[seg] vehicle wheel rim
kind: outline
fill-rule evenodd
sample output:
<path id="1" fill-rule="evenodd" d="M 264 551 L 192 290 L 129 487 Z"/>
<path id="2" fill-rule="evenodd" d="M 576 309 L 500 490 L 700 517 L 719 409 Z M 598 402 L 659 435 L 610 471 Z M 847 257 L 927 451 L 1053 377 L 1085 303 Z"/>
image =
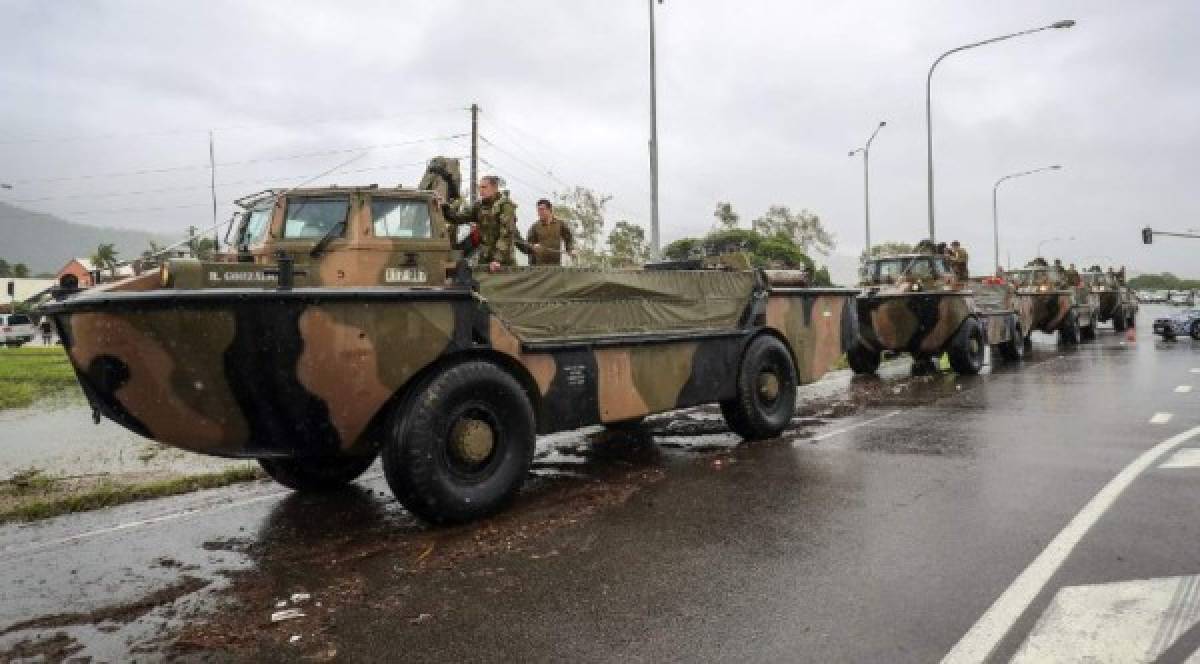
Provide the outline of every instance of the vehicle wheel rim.
<path id="1" fill-rule="evenodd" d="M 499 457 L 498 451 L 504 433 L 497 417 L 485 404 L 470 404 L 458 410 L 453 417 L 448 431 L 443 455 L 446 467 L 454 474 L 464 479 L 473 480 L 481 479 L 490 473 Z"/>
<path id="2" fill-rule="evenodd" d="M 757 388 L 759 397 L 765 405 L 772 405 L 778 400 L 781 390 L 781 382 L 777 374 L 770 370 L 765 370 L 760 372 L 757 378 Z"/>

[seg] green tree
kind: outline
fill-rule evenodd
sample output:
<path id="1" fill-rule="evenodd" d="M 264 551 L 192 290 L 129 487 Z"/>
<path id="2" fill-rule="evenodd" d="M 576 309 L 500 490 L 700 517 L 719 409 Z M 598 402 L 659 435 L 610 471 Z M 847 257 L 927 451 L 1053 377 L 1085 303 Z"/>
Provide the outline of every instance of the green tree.
<path id="1" fill-rule="evenodd" d="M 908 243 L 900 242 L 886 242 L 872 245 L 869 258 L 877 258 L 894 255 L 913 253 L 915 250 L 914 246 Z M 866 251 L 861 256 L 867 258 Z"/>
<path id="2" fill-rule="evenodd" d="M 103 271 L 104 270 L 114 271 L 118 262 L 117 256 L 119 252 L 115 250 L 115 245 L 112 243 L 101 243 L 90 258 L 90 260 L 97 270 Z"/>
<path id="3" fill-rule="evenodd" d="M 23 263 L 18 263 L 12 266 L 12 277 L 19 278 L 25 278 L 29 277 L 30 271 L 28 267 Z"/>
<path id="4" fill-rule="evenodd" d="M 806 254 L 813 251 L 826 255 L 837 245 L 833 234 L 824 228 L 820 219 L 816 214 L 804 209 L 793 213 L 789 207 L 780 205 L 772 205 L 765 214 L 752 222 L 752 229 L 765 236 L 782 236 L 788 238 Z"/>
<path id="5" fill-rule="evenodd" d="M 671 242 L 663 250 L 663 255 L 666 259 L 676 261 L 687 260 L 693 257 L 702 247 L 702 240 L 695 238 L 688 238 L 684 237 Z"/>
<path id="6" fill-rule="evenodd" d="M 811 282 L 811 286 L 818 287 L 828 287 L 834 285 L 830 275 L 826 266 L 822 266 L 814 272 Z"/>
<path id="7" fill-rule="evenodd" d="M 631 267 L 643 264 L 646 260 L 649 253 L 645 243 L 645 232 L 643 228 L 625 221 L 619 221 L 614 226 L 607 239 L 610 263 L 615 267 Z"/>
<path id="8" fill-rule="evenodd" d="M 12 277 L 12 269 L 9 263 L 5 259 L 0 259 L 0 277 Z"/>
<path id="9" fill-rule="evenodd" d="M 605 225 L 605 207 L 613 196 L 599 193 L 584 187 L 576 186 L 571 191 L 557 195 L 558 205 L 555 209 L 561 219 L 569 224 L 579 246 L 580 257 L 585 263 L 596 260 L 600 237 Z"/>
<path id="10" fill-rule="evenodd" d="M 713 217 L 716 217 L 718 224 L 717 228 L 721 230 L 728 230 L 737 228 L 740 217 L 733 209 L 731 203 L 727 202 L 717 202 Z"/>

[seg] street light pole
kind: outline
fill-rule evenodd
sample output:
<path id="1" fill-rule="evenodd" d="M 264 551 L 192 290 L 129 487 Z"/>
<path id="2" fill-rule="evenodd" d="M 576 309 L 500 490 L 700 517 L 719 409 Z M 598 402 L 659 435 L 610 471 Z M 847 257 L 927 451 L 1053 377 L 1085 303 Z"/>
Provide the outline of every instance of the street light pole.
<path id="1" fill-rule="evenodd" d="M 1044 171 L 1061 169 L 1061 165 L 1052 165 L 1046 167 L 1010 174 L 1002 177 L 997 180 L 993 187 L 993 214 L 994 236 L 994 252 L 995 266 L 998 273 L 1000 269 L 999 252 L 997 191 L 1000 184 L 1007 180 L 1030 175 Z"/>
<path id="2" fill-rule="evenodd" d="M 871 247 L 870 226 L 869 172 L 869 153 L 871 145 L 876 136 L 882 128 L 886 126 L 886 121 L 881 121 L 876 128 L 867 141 L 864 146 L 849 152 L 849 156 L 852 157 L 859 152 L 863 153 L 864 177 L 864 203 L 865 225 L 865 247 L 864 254 L 869 260 Z"/>
<path id="3" fill-rule="evenodd" d="M 1041 240 L 1037 243 L 1037 250 L 1036 254 L 1038 258 L 1042 256 L 1041 249 L 1042 245 L 1046 243 L 1058 241 L 1063 241 L 1064 239 L 1060 237 L 1055 237 Z M 1077 239 L 1073 236 L 1066 238 L 1066 240 L 1071 241 Z"/>
<path id="4" fill-rule="evenodd" d="M 658 153 L 656 107 L 656 57 L 654 0 L 648 0 L 649 12 L 649 35 L 650 39 L 649 50 L 650 82 L 650 140 L 651 198 L 651 249 L 654 257 L 660 257 L 659 202 Z M 660 5 L 662 0 L 657 0 Z"/>
<path id="5" fill-rule="evenodd" d="M 1075 25 L 1075 20 L 1061 20 L 1049 25 L 1000 36 L 960 46 L 949 50 L 941 54 L 932 64 L 927 74 L 926 89 L 927 164 L 927 181 L 929 237 L 930 242 L 936 242 L 934 203 L 934 179 L 931 99 L 931 83 L 934 70 L 940 62 L 950 55 L 962 51 L 1050 29 L 1056 29 L 1069 28 Z"/>

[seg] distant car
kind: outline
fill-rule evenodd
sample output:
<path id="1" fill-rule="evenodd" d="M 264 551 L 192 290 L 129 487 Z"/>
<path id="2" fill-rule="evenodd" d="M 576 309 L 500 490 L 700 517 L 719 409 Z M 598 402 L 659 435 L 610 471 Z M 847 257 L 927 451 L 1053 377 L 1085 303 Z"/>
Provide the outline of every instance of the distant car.
<path id="1" fill-rule="evenodd" d="M 36 330 L 30 318 L 23 314 L 0 314 L 0 344 L 11 347 L 18 347 L 31 341 L 34 337 Z"/>
<path id="2" fill-rule="evenodd" d="M 1168 299 L 1168 303 L 1175 306 L 1195 306 L 1194 298 L 1191 292 L 1185 292 L 1174 292 L 1169 295 Z"/>
<path id="3" fill-rule="evenodd" d="M 1164 340 L 1172 340 L 1179 336 L 1190 336 L 1196 340 L 1200 340 L 1200 309 L 1189 309 L 1161 318 L 1156 318 L 1153 324 L 1153 332 L 1162 336 Z"/>

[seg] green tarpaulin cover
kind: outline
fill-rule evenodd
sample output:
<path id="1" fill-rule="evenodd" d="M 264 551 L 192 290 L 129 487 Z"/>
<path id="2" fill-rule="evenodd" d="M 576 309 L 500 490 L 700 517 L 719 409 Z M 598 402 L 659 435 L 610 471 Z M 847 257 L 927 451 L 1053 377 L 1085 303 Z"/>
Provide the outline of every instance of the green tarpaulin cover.
<path id="1" fill-rule="evenodd" d="M 751 272 L 603 270 L 540 267 L 511 269 L 495 273 L 477 273 L 481 293 L 497 315 L 524 341 L 601 337 L 614 335 L 737 329 L 740 318 L 750 301 L 755 281 Z"/>

